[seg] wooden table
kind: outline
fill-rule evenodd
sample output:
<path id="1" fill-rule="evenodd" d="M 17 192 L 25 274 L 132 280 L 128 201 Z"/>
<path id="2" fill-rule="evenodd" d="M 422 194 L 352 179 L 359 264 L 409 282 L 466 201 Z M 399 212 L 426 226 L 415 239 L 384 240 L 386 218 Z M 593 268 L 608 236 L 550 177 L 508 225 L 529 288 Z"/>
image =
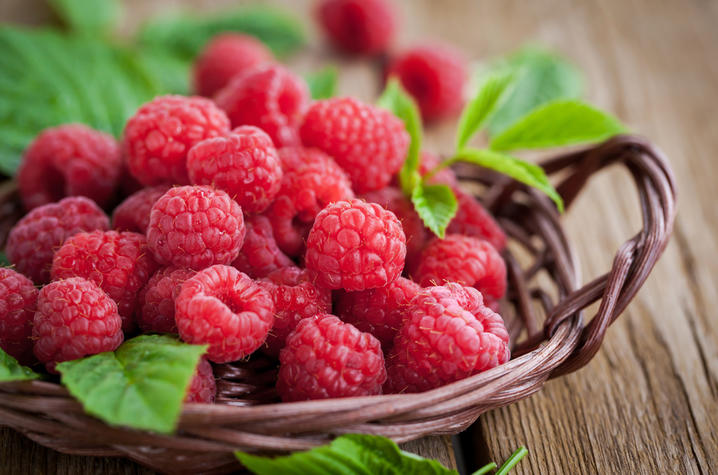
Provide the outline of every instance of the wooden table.
<path id="1" fill-rule="evenodd" d="M 484 415 L 462 438 L 468 468 L 493 460 L 501 462 L 520 444 L 529 448 L 530 454 L 515 470 L 520 473 L 713 473 L 718 467 L 718 283 L 718 206 L 713 202 L 718 174 L 715 155 L 718 150 L 718 28 L 718 2 L 699 0 L 605 0 L 593 3 L 564 0 L 523 1 L 495 0 L 411 1 L 399 2 L 402 18 L 399 46 L 440 38 L 463 48 L 474 60 L 502 54 L 535 40 L 565 53 L 584 69 L 590 101 L 620 116 L 635 131 L 647 136 L 661 146 L 671 159 L 680 189 L 680 208 L 673 241 L 648 282 L 625 314 L 609 331 L 601 352 L 580 372 L 549 382 L 543 391 L 524 401 Z M 578 252 L 586 280 L 606 271 L 617 246 L 638 229 L 639 210 L 629 178 L 616 169 L 595 180 L 565 219 Z M 0 440 L 0 459 L 3 473 L 149 473 L 143 468 L 125 460 L 73 457 L 51 452 L 4 428 Z M 363 61 L 342 61 L 341 92 L 372 99 L 377 91 L 376 76 Z M 4 0 L 0 7 L 0 19 L 37 23 L 49 18 L 40 0 Z M 407 445 L 408 449 L 454 466 L 451 440 L 435 436 Z M 162 9 L 165 3 L 181 2 L 130 0 L 123 31 L 131 31 L 141 19 Z M 440 124 L 429 131 L 428 149 L 449 151 L 455 124 Z M 309 2 L 280 1 L 309 24 Z M 298 69 L 315 67 L 316 54 L 296 59 Z M 239 2 L 228 0 L 205 1 L 212 8 Z M 325 51 L 315 39 L 312 49 Z"/>

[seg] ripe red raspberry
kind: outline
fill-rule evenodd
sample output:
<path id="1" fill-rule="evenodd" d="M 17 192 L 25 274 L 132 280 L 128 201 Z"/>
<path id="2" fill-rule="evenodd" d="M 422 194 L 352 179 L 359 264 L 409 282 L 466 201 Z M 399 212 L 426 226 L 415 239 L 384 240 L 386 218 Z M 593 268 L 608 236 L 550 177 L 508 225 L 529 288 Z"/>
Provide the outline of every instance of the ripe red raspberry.
<path id="1" fill-rule="evenodd" d="M 506 266 L 500 255 L 492 245 L 487 241 L 468 236 L 448 234 L 444 239 L 436 239 L 430 242 L 424 250 L 415 276 L 416 280 L 423 286 L 441 285 L 447 282 L 455 282 L 478 289 L 488 303 L 499 300 L 504 294 L 506 290 Z"/>
<path id="2" fill-rule="evenodd" d="M 237 75 L 261 63 L 273 61 L 273 56 L 270 50 L 260 41 L 252 36 L 236 33 L 225 33 L 214 36 L 208 43 L 195 61 L 193 70 L 194 82 L 194 89 L 198 95 L 210 97 L 227 84 Z"/>
<path id="3" fill-rule="evenodd" d="M 457 187 L 452 187 L 458 202 L 458 207 L 457 212 L 447 228 L 447 233 L 467 235 L 487 240 L 499 251 L 503 250 L 506 244 L 506 235 L 494 218 L 475 198 Z"/>
<path id="4" fill-rule="evenodd" d="M 0 268 L 0 347 L 11 356 L 18 360 L 21 364 L 28 365 L 33 363 L 34 359 L 32 348 L 33 344 L 30 338 L 32 331 L 32 322 L 36 307 L 38 291 L 30 280 L 23 275 L 8 268 Z"/>
<path id="5" fill-rule="evenodd" d="M 215 97 L 216 104 L 226 112 L 233 126 L 248 125 L 256 126 L 268 133 L 277 147 L 299 144 L 297 129 L 310 98 L 307 87 L 303 80 L 282 66 L 276 64 L 266 63 L 252 68 L 232 79 Z"/>
<path id="6" fill-rule="evenodd" d="M 395 15 L 389 3 L 384 0 L 324 0 L 318 10 L 318 19 L 326 34 L 336 48 L 349 53 L 369 55 L 385 51 L 393 38 L 395 33 Z"/>
<path id="7" fill-rule="evenodd" d="M 66 239 L 80 232 L 98 230 L 107 230 L 109 226 L 109 219 L 101 209 L 92 201 L 83 197 L 68 197 L 56 203 L 47 204 L 33 210 L 20 220 L 9 233 L 5 251 L 9 261 L 14 264 L 17 270 L 27 276 L 36 284 L 43 284 L 49 282 L 53 255 Z"/>
<path id="8" fill-rule="evenodd" d="M 428 121 L 453 115 L 459 112 L 464 102 L 463 92 L 467 77 L 466 59 L 458 51 L 447 45 L 427 45 L 414 48 L 402 54 L 394 60 L 389 69 L 388 75 L 396 75 L 408 92 L 415 98 L 421 111 L 422 117 Z"/>
<path id="9" fill-rule="evenodd" d="M 373 334 L 382 343 L 382 348 L 386 351 L 391 348 L 395 336 L 402 324 L 409 303 L 421 289 L 419 285 L 408 279 L 399 277 L 385 287 L 355 292 L 340 292 L 336 304 L 335 313 L 344 321 L 352 324 L 361 331 Z"/>
<path id="10" fill-rule="evenodd" d="M 226 134 L 229 130 L 229 121 L 225 114 L 211 101 L 205 98 L 168 95 L 156 98 L 140 107 L 125 125 L 123 146 L 130 172 L 143 185 L 174 184 L 184 185 L 189 183 L 186 164 L 187 153 L 192 146 L 205 139 Z"/>
<path id="11" fill-rule="evenodd" d="M 431 152 L 423 151 L 420 154 L 419 174 L 424 175 L 433 169 L 441 163 L 440 158 Z M 429 179 L 429 183 L 437 183 L 446 184 L 452 187 L 458 187 L 458 181 L 456 176 L 450 168 L 444 168 L 437 172 L 434 176 Z"/>
<path id="12" fill-rule="evenodd" d="M 175 321 L 175 301 L 181 289 L 182 284 L 188 279 L 195 275 L 195 271 L 186 268 L 168 267 L 159 270 L 153 275 L 139 293 L 137 301 L 138 308 L 137 315 L 137 322 L 140 328 L 145 332 L 170 333 L 178 333 Z"/>
<path id="13" fill-rule="evenodd" d="M 54 255 L 51 273 L 53 280 L 75 277 L 80 277 L 94 282 L 117 303 L 119 314 L 122 318 L 122 329 L 127 332 L 134 328 L 134 315 L 138 293 L 155 271 L 157 266 L 147 250 L 147 242 L 145 236 L 137 233 L 109 231 L 95 231 L 88 233 L 79 233 L 66 240 L 64 244 Z"/>
<path id="14" fill-rule="evenodd" d="M 27 210 L 62 199 L 67 196 L 85 196 L 103 206 L 112 198 L 121 174 L 122 162 L 119 144 L 111 135 L 90 128 L 81 124 L 67 124 L 46 129 L 37 136 L 25 151 L 23 160 L 18 170 L 17 179 L 20 195 Z"/>
<path id="15" fill-rule="evenodd" d="M 270 137 L 261 129 L 251 126 L 240 126 L 225 136 L 208 139 L 198 143 L 188 153 L 187 166 L 191 183 L 198 185 L 209 185 L 225 191 L 240 205 L 245 213 L 258 213 L 264 211 L 271 203 L 279 191 L 282 177 L 282 167 L 275 148 Z"/>
<path id="16" fill-rule="evenodd" d="M 400 223 L 394 214 L 377 204 L 355 199 L 337 202 L 328 206 L 318 214 L 308 238 L 305 262 L 306 268 L 315 273 L 317 284 L 326 288 L 356 291 L 385 286 L 399 275 L 404 265 L 406 250 L 405 236 Z"/>
<path id="17" fill-rule="evenodd" d="M 162 265 L 172 265 L 199 270 L 214 264 L 228 264 L 237 258 L 244 239 L 245 229 L 241 207 L 223 191 L 204 186 L 185 186 L 170 189 L 155 203 L 152 209 L 147 234 L 148 245 L 156 261 Z"/>
<path id="18" fill-rule="evenodd" d="M 83 278 L 76 277 L 57 281 L 47 285 L 40 290 L 37 302 L 37 311 L 33 319 L 32 337 L 34 341 L 34 353 L 38 360 L 46 365 L 47 371 L 54 372 L 56 363 L 72 360 L 116 349 L 123 342 L 122 320 L 118 313 L 116 303 L 94 283 Z"/>
<path id="19" fill-rule="evenodd" d="M 384 360 L 379 341 L 370 334 L 359 331 L 353 326 L 332 315 L 322 314 L 301 320 L 294 331 L 287 338 L 286 345 L 280 353 L 280 366 L 277 385 L 277 390 L 283 401 L 295 401 L 371 395 L 380 394 L 386 375 Z"/>
<path id="20" fill-rule="evenodd" d="M 389 112 L 361 102 L 352 98 L 334 98 L 314 102 L 305 115 L 300 131 L 304 145 L 319 148 L 332 157 L 350 175 L 355 193 L 361 193 L 382 188 L 389 184 L 393 175 L 400 169 L 406 157 L 410 139 L 402 121 Z"/>
<path id="21" fill-rule="evenodd" d="M 354 198 L 349 179 L 342 169 L 327 155 L 316 149 L 297 147 L 279 149 L 279 153 L 285 172 L 280 191 L 267 214 L 271 221 L 277 245 L 289 256 L 299 256 L 304 250 L 306 238 L 317 214 L 327 205 L 336 201 Z"/>
<path id="22" fill-rule="evenodd" d="M 376 203 L 395 214 L 400 221 L 406 237 L 406 244 L 407 250 L 405 268 L 410 274 L 418 264 L 421 253 L 431 235 L 430 231 L 425 227 L 423 221 L 416 212 L 413 204 L 399 189 L 392 187 L 389 187 L 374 191 L 364 194 L 363 198 L 370 202 Z"/>
<path id="23" fill-rule="evenodd" d="M 158 185 L 158 186 L 141 189 L 128 197 L 119 205 L 115 209 L 112 216 L 112 225 L 114 229 L 121 231 L 128 231 L 142 233 L 146 233 L 149 222 L 150 214 L 153 204 L 170 188 L 166 185 Z"/>
<path id="24" fill-rule="evenodd" d="M 273 327 L 266 341 L 265 353 L 276 357 L 285 344 L 286 338 L 301 320 L 319 314 L 331 312 L 331 292 L 327 289 L 318 288 L 311 281 L 308 271 L 294 267 L 287 267 L 273 272 L 258 283 L 273 296 L 275 310 Z"/>
<path id="25" fill-rule="evenodd" d="M 205 357 L 201 357 L 195 373 L 187 390 L 184 402 L 189 403 L 213 403 L 216 396 L 216 381 L 210 364 Z"/>
<path id="26" fill-rule="evenodd" d="M 461 379 L 504 363 L 510 359 L 509 336 L 501 317 L 483 304 L 481 294 L 475 289 L 451 283 L 446 285 L 423 289 L 409 304 L 404 323 L 394 341 L 394 347 L 387 361 L 388 371 L 388 381 L 383 390 L 388 393 L 426 391 Z"/>
<path id="27" fill-rule="evenodd" d="M 232 264 L 237 269 L 253 278 L 261 278 L 278 269 L 294 266 L 293 261 L 279 249 L 275 240 L 271 223 L 268 217 L 261 215 L 254 215 L 245 218 L 246 234 L 244 243 L 237 258 Z"/>
<path id="28" fill-rule="evenodd" d="M 207 359 L 217 363 L 224 363 L 238 360 L 252 353 L 263 344 L 273 324 L 274 305 L 270 294 L 244 274 L 232 267 L 224 265 L 214 265 L 198 272 L 184 283 L 175 302 L 175 317 L 180 337 L 190 344 L 208 344 Z"/>

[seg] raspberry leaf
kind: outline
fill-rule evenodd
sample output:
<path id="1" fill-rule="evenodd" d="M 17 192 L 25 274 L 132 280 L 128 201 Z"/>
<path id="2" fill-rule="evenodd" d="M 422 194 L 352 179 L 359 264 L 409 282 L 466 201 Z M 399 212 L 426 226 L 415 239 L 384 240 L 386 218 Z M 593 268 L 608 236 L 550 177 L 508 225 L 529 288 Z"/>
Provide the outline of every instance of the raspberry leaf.
<path id="1" fill-rule="evenodd" d="M 428 185 L 421 183 L 413 189 L 411 197 L 415 210 L 429 229 L 440 238 L 444 238 L 446 228 L 457 212 L 458 205 L 457 200 L 451 189 L 446 185 Z"/>
<path id="2" fill-rule="evenodd" d="M 422 126 L 421 117 L 415 101 L 402 87 L 398 79 L 390 78 L 384 91 L 377 101 L 378 106 L 388 110 L 402 120 L 411 139 L 407 157 L 399 174 L 401 188 L 407 196 L 411 196 L 414 189 L 420 181 L 419 168 L 419 155 L 422 139 Z"/>
<path id="3" fill-rule="evenodd" d="M 577 100 L 556 100 L 539 107 L 523 117 L 507 129 L 491 139 L 490 146 L 491 150 L 504 151 L 526 149 L 548 148 L 588 142 L 599 142 L 612 136 L 626 131 L 626 129 L 616 118 L 585 103 Z"/>
<path id="4" fill-rule="evenodd" d="M 454 475 L 458 472 L 446 468 L 436 461 L 428 459 L 403 451 L 391 440 L 380 436 L 359 434 L 346 434 L 335 439 L 330 444 L 302 452 L 296 452 L 290 455 L 273 458 L 259 456 L 236 451 L 236 456 L 244 466 L 256 475 L 272 475 L 278 473 L 290 475 L 322 475 L 332 473 L 350 475 L 365 475 L 378 473 L 390 475 L 408 475 L 415 474 L 438 475 Z"/>
<path id="5" fill-rule="evenodd" d="M 205 352 L 207 346 L 187 345 L 167 335 L 141 335 L 125 342 L 116 351 L 102 353 L 77 360 L 64 362 L 57 365 L 57 370 L 62 374 L 62 382 L 73 396 L 81 402 L 86 412 L 99 418 L 109 424 L 118 425 L 164 433 L 172 433 L 176 427 L 185 394 L 199 361 L 200 356 Z"/>
<path id="6" fill-rule="evenodd" d="M 540 190 L 550 197 L 556 204 L 560 212 L 563 212 L 564 207 L 562 199 L 550 182 L 543 169 L 539 166 L 506 154 L 486 149 L 463 148 L 457 155 L 451 159 L 451 162 L 461 161 L 471 163 L 479 166 L 497 171 L 513 178 L 520 182 L 536 188 Z"/>
<path id="7" fill-rule="evenodd" d="M 0 267 L 4 267 L 12 265 L 4 252 L 0 252 Z"/>
<path id="8" fill-rule="evenodd" d="M 40 376 L 29 368 L 21 365 L 17 362 L 18 361 L 0 348 L 0 383 L 3 382 L 20 381 L 38 379 Z"/>
<path id="9" fill-rule="evenodd" d="M 312 99 L 317 100 L 332 98 L 335 95 L 338 72 L 335 66 L 328 66 L 318 71 L 310 74 L 305 77 L 307 83 L 311 94 Z"/>
<path id="10" fill-rule="evenodd" d="M 466 144 L 480 128 L 502 104 L 511 92 L 516 80 L 516 73 L 510 69 L 506 69 L 489 74 L 483 81 L 477 93 L 465 107 L 462 112 L 458 125 L 456 141 L 456 150 L 463 148 Z"/>
<path id="11" fill-rule="evenodd" d="M 121 13 L 121 4 L 116 0 L 49 0 L 49 4 L 51 5 L 58 15 L 69 28 L 77 32 L 96 34 L 101 34 L 113 27 Z"/>

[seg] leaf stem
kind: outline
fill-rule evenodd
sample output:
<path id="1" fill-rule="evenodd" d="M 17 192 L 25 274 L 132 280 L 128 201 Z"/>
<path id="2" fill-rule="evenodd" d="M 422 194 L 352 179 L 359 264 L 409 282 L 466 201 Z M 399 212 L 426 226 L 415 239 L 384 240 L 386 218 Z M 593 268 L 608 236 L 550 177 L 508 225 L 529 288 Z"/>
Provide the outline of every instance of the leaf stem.
<path id="1" fill-rule="evenodd" d="M 422 180 L 426 183 L 434 176 L 439 172 L 444 169 L 450 166 L 459 161 L 461 156 L 460 152 L 448 159 L 442 161 L 432 169 L 423 175 Z"/>
<path id="2" fill-rule="evenodd" d="M 508 473 L 528 452 L 525 446 L 521 446 L 508 458 L 495 474 L 496 475 L 504 475 Z"/>
<path id="3" fill-rule="evenodd" d="M 497 464 L 494 462 L 492 462 L 480 468 L 471 475 L 483 475 L 497 468 Z"/>

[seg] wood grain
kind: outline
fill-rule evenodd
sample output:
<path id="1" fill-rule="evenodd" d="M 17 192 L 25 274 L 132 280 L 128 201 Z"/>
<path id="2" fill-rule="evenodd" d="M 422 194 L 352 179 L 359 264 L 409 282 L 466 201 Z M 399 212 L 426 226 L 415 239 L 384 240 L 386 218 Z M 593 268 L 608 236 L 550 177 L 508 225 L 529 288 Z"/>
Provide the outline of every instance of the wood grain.
<path id="1" fill-rule="evenodd" d="M 543 391 L 529 399 L 485 415 L 463 438 L 469 470 L 489 461 L 502 462 L 520 444 L 528 447 L 531 455 L 517 466 L 515 473 L 712 473 L 718 465 L 718 319 L 713 309 L 718 308 L 718 207 L 712 202 L 718 174 L 715 157 L 718 141 L 715 113 L 718 100 L 718 3 L 705 0 L 605 0 L 597 3 L 562 0 L 445 1 L 417 0 L 396 3 L 403 15 L 398 47 L 439 39 L 459 46 L 474 60 L 503 54 L 533 40 L 561 51 L 583 68 L 590 100 L 622 118 L 633 129 L 659 144 L 672 160 L 679 185 L 679 211 L 673 243 L 628 311 L 609 331 L 603 349 L 587 367 L 575 374 L 549 382 Z M 628 177 L 614 170 L 595 180 L 566 218 L 569 234 L 575 242 L 586 281 L 606 270 L 617 246 L 638 229 L 640 214 Z M 117 459 L 83 458 L 56 454 L 4 428 L 0 433 L 0 473 L 150 473 L 135 464 Z M 378 90 L 377 76 L 367 63 L 332 57 L 313 32 L 310 52 L 295 58 L 292 65 L 302 72 L 316 67 L 320 58 L 341 64 L 340 91 L 371 100 Z M 37 23 L 50 17 L 37 0 L 4 0 L 0 6 L 0 19 Z M 127 0 L 122 32 L 131 33 L 143 19 L 173 5 L 193 2 Z M 449 438 L 435 437 L 408 444 L 404 448 L 455 466 Z M 455 124 L 443 122 L 427 132 L 427 147 L 436 152 L 449 151 Z M 310 1 L 276 2 L 291 10 L 309 26 Z M 231 0 L 203 0 L 208 9 L 238 4 Z"/>

